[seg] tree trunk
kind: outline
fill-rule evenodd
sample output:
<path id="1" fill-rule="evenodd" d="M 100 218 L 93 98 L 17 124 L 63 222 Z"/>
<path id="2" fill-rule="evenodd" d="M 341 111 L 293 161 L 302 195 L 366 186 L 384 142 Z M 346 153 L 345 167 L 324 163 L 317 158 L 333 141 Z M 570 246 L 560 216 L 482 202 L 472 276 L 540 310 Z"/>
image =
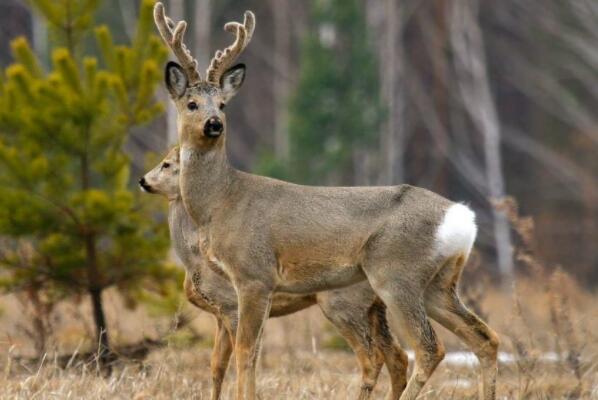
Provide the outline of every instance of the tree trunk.
<path id="1" fill-rule="evenodd" d="M 131 21 L 136 21 L 137 17 L 135 9 L 137 7 L 136 3 L 132 2 L 127 2 L 119 1 L 118 4 L 123 23 L 123 27 L 129 41 L 133 41 L 135 37 L 135 33 L 136 27 Z"/>
<path id="2" fill-rule="evenodd" d="M 87 287 L 92 303 L 92 307 L 96 329 L 96 343 L 98 347 L 99 360 L 102 366 L 106 365 L 110 351 L 107 328 L 101 298 L 102 290 L 101 279 L 97 262 L 96 239 L 94 234 L 90 232 L 83 233 L 86 256 L 87 270 Z M 81 157 L 81 184 L 82 190 L 88 190 L 90 185 L 90 175 L 88 159 L 86 154 Z M 89 134 L 85 136 L 88 138 Z"/>
<path id="3" fill-rule="evenodd" d="M 167 99 L 167 144 L 170 146 L 175 145 L 178 141 L 177 116 L 175 107 L 173 103 L 170 99 Z M 179 21 L 184 19 L 184 4 L 183 0 L 170 0 L 169 5 L 169 16 L 175 21 Z"/>
<path id="4" fill-rule="evenodd" d="M 46 67 L 48 64 L 48 30 L 46 21 L 37 12 L 32 12 L 31 15 L 32 21 L 32 25 L 33 47 L 35 52 L 38 56 L 42 66 Z"/>
<path id="5" fill-rule="evenodd" d="M 447 60 L 445 48 L 448 41 L 448 22 L 447 20 L 448 2 L 435 2 L 433 8 L 432 13 L 433 25 L 434 29 L 433 40 L 428 41 L 431 56 L 432 70 L 432 95 L 435 109 L 439 120 L 443 127 L 449 127 L 450 123 L 449 112 L 449 106 L 450 102 L 447 89 L 448 85 Z M 430 176 L 433 182 L 432 188 L 439 193 L 449 193 L 449 168 L 447 168 L 447 158 L 440 152 L 433 152 L 430 164 L 436 166 L 431 171 Z M 446 134 L 449 130 L 445 128 L 445 134 L 441 141 L 448 144 L 450 139 Z"/>
<path id="6" fill-rule="evenodd" d="M 96 344 L 98 347 L 98 353 L 100 364 L 106 367 L 111 351 L 109 342 L 108 329 L 103 308 L 102 295 L 103 288 L 100 275 L 97 264 L 97 256 L 95 238 L 93 234 L 87 234 L 85 238 L 85 246 L 87 263 L 88 292 L 91 299 L 94 322 L 96 329 Z"/>
<path id="7" fill-rule="evenodd" d="M 98 260 L 96 244 L 96 235 L 86 229 L 82 233 L 86 256 L 87 290 L 90 295 L 94 317 L 94 321 L 96 328 L 96 343 L 98 346 L 98 353 L 100 364 L 105 368 L 109 359 L 110 349 L 106 322 L 103 308 L 102 297 L 103 284 L 101 275 L 98 266 Z M 84 192 L 89 189 L 91 184 L 89 160 L 86 152 L 81 157 L 81 188 Z M 89 126 L 84 136 L 85 140 L 89 140 Z"/>
<path id="8" fill-rule="evenodd" d="M 351 184 L 358 186 L 366 186 L 370 185 L 370 178 L 369 174 L 370 170 L 370 158 L 369 151 L 366 147 L 365 149 L 358 146 L 353 146 L 352 152 L 353 178 Z"/>
<path id="9" fill-rule="evenodd" d="M 196 0 L 194 12 L 194 41 L 195 53 L 201 70 L 207 69 L 210 59 L 211 20 L 212 0 Z"/>
<path id="10" fill-rule="evenodd" d="M 98 348 L 98 352 L 100 356 L 100 360 L 106 360 L 106 356 L 110 353 L 109 339 L 103 306 L 102 295 L 102 289 L 94 288 L 90 288 L 89 293 L 92 302 L 94 321 L 96 328 L 96 336 Z"/>
<path id="11" fill-rule="evenodd" d="M 280 160 L 288 160 L 289 150 L 288 125 L 288 100 L 290 89 L 290 83 L 289 78 L 291 53 L 291 34 L 289 12 L 289 0 L 271 0 L 270 2 L 273 15 L 274 29 L 274 60 L 275 66 L 273 80 L 273 99 L 275 116 L 274 129 L 275 134 L 274 139 L 274 147 L 276 158 Z"/>
<path id="12" fill-rule="evenodd" d="M 501 148 L 501 131 L 499 118 L 490 88 L 482 34 L 477 18 L 478 5 L 476 1 L 467 2 L 454 1 L 451 20 L 451 41 L 456 61 L 455 66 L 458 78 L 458 85 L 465 108 L 477 130 L 482 134 L 487 184 L 487 194 L 490 200 L 499 200 L 505 197 L 505 184 L 502 167 Z M 498 267 L 502 276 L 503 283 L 506 288 L 510 288 L 513 280 L 512 242 L 509 223 L 504 213 L 492 207 Z"/>
<path id="13" fill-rule="evenodd" d="M 387 118 L 383 126 L 383 132 L 380 143 L 380 152 L 383 164 L 382 173 L 380 184 L 395 184 L 404 181 L 404 162 L 403 158 L 404 152 L 404 108 L 405 104 L 402 81 L 404 73 L 402 41 L 401 36 L 402 15 L 401 4 L 395 0 L 385 0 L 385 22 L 384 43 L 382 47 L 381 58 L 383 65 L 381 80 L 381 92 L 387 108 Z"/>

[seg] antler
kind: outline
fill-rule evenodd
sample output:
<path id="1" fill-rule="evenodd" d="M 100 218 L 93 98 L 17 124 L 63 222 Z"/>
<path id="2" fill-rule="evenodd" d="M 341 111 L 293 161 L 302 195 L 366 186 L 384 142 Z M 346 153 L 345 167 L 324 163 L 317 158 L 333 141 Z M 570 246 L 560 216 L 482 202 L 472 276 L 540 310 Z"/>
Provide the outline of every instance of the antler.
<path id="1" fill-rule="evenodd" d="M 236 39 L 234 43 L 222 51 L 218 49 L 212 59 L 206 73 L 206 81 L 213 84 L 218 85 L 222 75 L 233 63 L 247 46 L 252 38 L 255 27 L 255 15 L 250 11 L 246 11 L 244 15 L 244 20 L 243 24 L 236 22 L 230 22 L 224 25 L 224 29 L 228 32 L 236 34 Z"/>
<path id="2" fill-rule="evenodd" d="M 180 21 L 175 25 L 171 19 L 165 15 L 164 5 L 159 1 L 154 7 L 154 17 L 155 23 L 163 39 L 171 49 L 185 71 L 190 85 L 193 85 L 201 82 L 201 77 L 198 71 L 198 65 L 197 60 L 192 57 L 190 52 L 182 41 L 188 24 L 184 21 Z"/>

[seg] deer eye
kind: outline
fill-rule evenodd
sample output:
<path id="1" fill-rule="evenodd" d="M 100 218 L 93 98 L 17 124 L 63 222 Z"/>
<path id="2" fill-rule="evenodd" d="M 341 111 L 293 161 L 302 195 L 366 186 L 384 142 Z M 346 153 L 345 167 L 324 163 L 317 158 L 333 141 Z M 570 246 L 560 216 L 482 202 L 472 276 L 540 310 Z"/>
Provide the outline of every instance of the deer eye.
<path id="1" fill-rule="evenodd" d="M 162 165 L 162 168 L 165 169 L 170 167 L 170 164 L 166 162 L 165 161 Z"/>
<path id="2" fill-rule="evenodd" d="M 198 107 L 197 103 L 196 103 L 192 101 L 188 103 L 187 108 L 192 111 L 199 109 L 198 108 Z"/>
<path id="3" fill-rule="evenodd" d="M 221 111 L 222 110 L 225 108 L 225 103 L 220 103 L 219 107 Z"/>

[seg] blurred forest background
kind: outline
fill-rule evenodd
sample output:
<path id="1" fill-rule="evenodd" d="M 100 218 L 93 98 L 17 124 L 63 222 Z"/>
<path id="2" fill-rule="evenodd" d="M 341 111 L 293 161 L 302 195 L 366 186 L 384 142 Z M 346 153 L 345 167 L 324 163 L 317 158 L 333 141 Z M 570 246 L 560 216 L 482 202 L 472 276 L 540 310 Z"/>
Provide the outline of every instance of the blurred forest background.
<path id="1" fill-rule="evenodd" d="M 187 40 L 203 71 L 215 50 L 227 46 L 231 38 L 221 29 L 226 21 L 239 20 L 247 8 L 256 12 L 257 30 L 241 61 L 248 65 L 248 75 L 242 91 L 227 109 L 229 157 L 238 168 L 301 183 L 331 185 L 383 185 L 405 183 L 421 186 L 471 205 L 477 213 L 480 230 L 477 247 L 482 266 L 476 271 L 509 288 L 516 275 L 530 274 L 528 260 L 514 252 L 522 238 L 515 234 L 500 202 L 511 195 L 523 215 L 534 217 L 535 235 L 530 245 L 545 265 L 559 266 L 592 290 L 598 282 L 598 3 L 594 0 L 493 1 L 375 0 L 166 0 L 168 15 L 191 22 Z M 89 294 L 94 301 L 94 319 L 99 331 L 106 330 L 101 301 L 101 291 L 115 286 L 129 302 L 154 301 L 150 293 L 166 298 L 178 289 L 180 276 L 168 260 L 165 218 L 159 216 L 165 205 L 137 193 L 136 179 L 176 141 L 174 115 L 162 84 L 162 70 L 167 54 L 155 34 L 150 12 L 154 1 L 84 0 L 0 0 L 0 105 L 0 149 L 2 189 L 0 283 L 7 292 L 26 291 L 25 301 L 50 308 L 56 298 Z M 53 300 L 37 296 L 50 283 Z"/>
<path id="2" fill-rule="evenodd" d="M 227 115 L 231 121 L 230 156 L 237 167 L 308 184 L 361 185 L 408 183 L 423 186 L 475 207 L 481 227 L 478 247 L 484 255 L 485 269 L 510 274 L 514 267 L 510 251 L 511 239 L 503 217 L 494 211 L 488 199 L 515 196 L 523 213 L 535 217 L 538 249 L 549 263 L 561 265 L 591 286 L 598 282 L 598 159 L 598 51 L 597 2 L 588 0 L 531 2 L 507 1 L 452 2 L 448 1 L 289 1 L 176 1 L 166 4 L 172 16 L 190 21 L 188 40 L 202 67 L 215 50 L 226 45 L 230 39 L 221 29 L 226 21 L 240 18 L 245 8 L 254 10 L 259 20 L 256 34 L 242 61 L 249 66 L 249 75 L 241 96 L 234 100 Z M 49 65 L 54 44 L 46 23 L 24 0 L 1 0 L 0 62 L 5 68 L 13 61 L 9 42 L 20 35 L 27 36 L 43 65 Z M 133 179 L 144 171 L 144 154 L 150 151 L 162 154 L 176 136 L 165 114 L 148 125 L 131 130 L 126 149 L 133 163 Z M 96 24 L 106 24 L 118 44 L 133 41 L 139 11 L 138 2 L 102 0 L 94 17 Z M 80 50 L 92 55 L 99 52 L 90 36 Z M 159 84 L 158 98 L 166 105 L 166 98 Z"/>

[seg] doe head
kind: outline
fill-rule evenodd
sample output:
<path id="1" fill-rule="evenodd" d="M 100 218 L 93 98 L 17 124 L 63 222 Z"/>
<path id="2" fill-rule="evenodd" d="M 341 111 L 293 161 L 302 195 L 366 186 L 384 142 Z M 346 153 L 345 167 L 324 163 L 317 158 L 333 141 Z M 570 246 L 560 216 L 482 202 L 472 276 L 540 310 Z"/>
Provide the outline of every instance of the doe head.
<path id="1" fill-rule="evenodd" d="M 163 195 L 170 200 L 176 200 L 180 195 L 179 177 L 180 165 L 180 152 L 178 146 L 172 149 L 160 163 L 142 177 L 139 181 L 140 188 L 144 191 L 150 193 Z"/>

